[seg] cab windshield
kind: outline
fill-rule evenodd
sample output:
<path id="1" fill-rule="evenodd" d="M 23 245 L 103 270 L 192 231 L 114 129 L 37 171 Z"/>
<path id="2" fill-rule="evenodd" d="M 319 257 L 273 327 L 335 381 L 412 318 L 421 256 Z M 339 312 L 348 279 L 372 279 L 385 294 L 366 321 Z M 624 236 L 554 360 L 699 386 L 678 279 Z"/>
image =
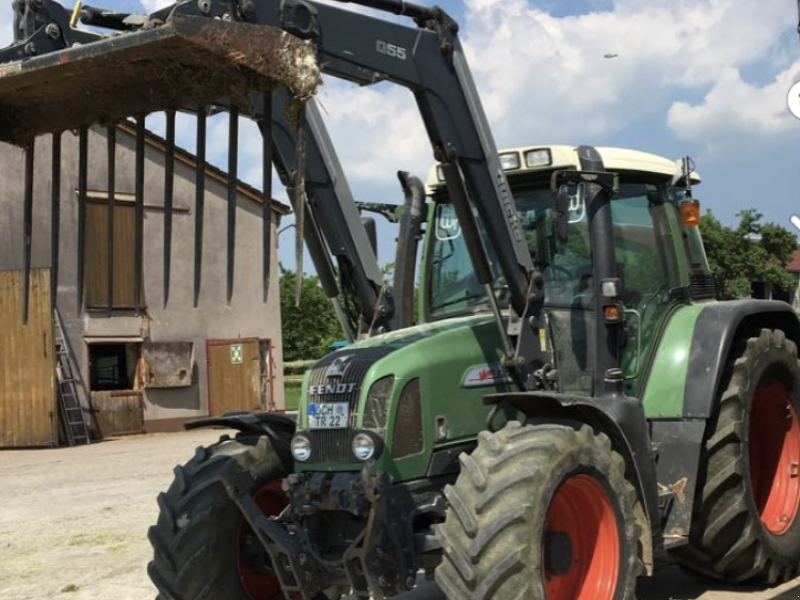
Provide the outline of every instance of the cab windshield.
<path id="1" fill-rule="evenodd" d="M 553 218 L 553 196 L 547 179 L 512 187 L 518 214 L 534 264 L 542 272 L 545 282 L 545 305 L 553 307 L 591 308 L 592 292 L 592 258 L 586 206 L 576 187 L 569 188 L 568 233 L 566 245 L 558 243 Z M 487 291 L 478 281 L 473 271 L 466 245 L 453 206 L 449 204 L 445 192 L 435 195 L 434 228 L 428 271 L 428 315 L 434 319 L 460 314 L 487 310 Z M 651 208 L 665 200 L 666 184 L 650 180 L 638 181 L 627 175 L 620 183 L 612 208 L 615 229 L 615 246 L 620 262 L 651 263 L 641 258 L 644 250 L 656 260 Z M 502 305 L 507 301 L 503 277 L 490 246 L 487 251 L 497 279 L 492 289 Z M 632 264 L 639 276 L 663 278 L 665 273 L 660 267 L 643 274 L 638 264 Z M 646 282 L 645 287 L 658 286 L 660 282 Z"/>

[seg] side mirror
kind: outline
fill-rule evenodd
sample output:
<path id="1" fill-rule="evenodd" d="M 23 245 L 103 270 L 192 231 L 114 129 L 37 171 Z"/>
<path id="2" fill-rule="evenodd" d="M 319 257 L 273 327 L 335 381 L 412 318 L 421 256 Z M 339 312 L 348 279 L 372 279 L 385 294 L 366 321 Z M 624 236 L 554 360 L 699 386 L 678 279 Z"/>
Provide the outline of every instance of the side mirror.
<path id="1" fill-rule="evenodd" d="M 568 237 L 568 213 L 571 202 L 571 199 L 567 185 L 561 185 L 555 193 L 553 218 L 555 222 L 555 231 L 558 239 L 561 244 L 566 244 Z"/>
<path id="2" fill-rule="evenodd" d="M 671 179 L 670 185 L 673 187 L 680 185 L 690 189 L 691 185 L 691 176 L 695 169 L 695 162 L 688 156 L 675 160 L 676 170 Z"/>

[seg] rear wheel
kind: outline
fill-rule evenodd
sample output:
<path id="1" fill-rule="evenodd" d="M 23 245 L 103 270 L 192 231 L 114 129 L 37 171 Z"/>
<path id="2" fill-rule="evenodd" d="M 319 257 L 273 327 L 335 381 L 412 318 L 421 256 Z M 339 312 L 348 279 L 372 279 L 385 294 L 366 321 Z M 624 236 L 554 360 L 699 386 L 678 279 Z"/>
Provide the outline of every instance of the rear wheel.
<path id="1" fill-rule="evenodd" d="M 443 561 L 436 571 L 436 581 L 451 600 L 632 600 L 640 564 L 637 551 L 638 531 L 634 518 L 635 492 L 624 476 L 624 459 L 612 449 L 608 437 L 585 426 L 578 431 L 570 427 L 557 425 L 522 426 L 513 421 L 498 433 L 482 432 L 477 449 L 470 455 L 461 455 L 462 470 L 455 484 L 445 489 L 449 505 L 445 521 L 436 531 L 444 550 Z"/>
<path id="2" fill-rule="evenodd" d="M 777 584 L 797 575 L 800 562 L 800 426 L 800 367 L 795 344 L 786 338 L 781 330 L 764 330 L 741 345 L 731 359 L 715 416 L 710 423 L 701 463 L 700 488 L 696 504 L 689 546 L 676 549 L 673 553 L 685 567 L 716 578 L 737 582 L 755 579 Z"/>
<path id="3" fill-rule="evenodd" d="M 159 591 L 159 600 L 194 600 L 209 598 L 224 598 L 232 600 L 275 600 L 284 599 L 277 577 L 272 570 L 269 558 L 236 505 L 230 498 L 222 481 L 223 475 L 230 477 L 247 472 L 255 481 L 250 492 L 267 516 L 278 514 L 288 503 L 280 485 L 288 472 L 266 437 L 242 436 L 232 439 L 225 436 L 208 448 L 198 448 L 195 455 L 186 465 L 176 467 L 174 481 L 167 492 L 158 496 L 160 512 L 156 525 L 150 528 L 148 535 L 154 550 L 154 558 L 148 566 L 148 573 Z"/>

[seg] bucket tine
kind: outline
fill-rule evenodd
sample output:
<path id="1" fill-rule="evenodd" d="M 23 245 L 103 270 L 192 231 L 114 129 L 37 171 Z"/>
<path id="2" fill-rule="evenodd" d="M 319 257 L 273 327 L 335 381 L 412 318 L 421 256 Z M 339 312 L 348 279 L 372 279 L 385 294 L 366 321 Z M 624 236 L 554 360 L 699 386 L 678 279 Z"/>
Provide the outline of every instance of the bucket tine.
<path id="1" fill-rule="evenodd" d="M 60 224 L 61 169 L 61 154 L 62 132 L 57 132 L 52 134 L 52 151 L 51 202 L 51 301 L 53 309 L 56 305 L 57 295 L 59 264 Z"/>
<path id="2" fill-rule="evenodd" d="M 205 185 L 206 145 L 207 117 L 207 107 L 203 106 L 198 109 L 197 120 L 197 144 L 196 151 L 197 157 L 195 191 L 196 189 L 195 210 L 195 245 L 194 268 L 194 306 L 197 307 L 200 293 L 202 263 L 203 229 Z"/>
<path id="3" fill-rule="evenodd" d="M 86 209 L 88 172 L 88 132 L 87 128 L 81 128 L 79 132 L 79 158 L 78 181 L 78 205 L 77 276 L 77 294 L 78 310 L 81 311 L 83 306 L 85 251 Z"/>
<path id="4" fill-rule="evenodd" d="M 293 189 L 296 230 L 295 247 L 296 275 L 295 282 L 295 307 L 300 305 L 303 271 L 303 239 L 305 228 L 305 133 L 306 122 L 305 107 L 301 106 L 297 113 L 296 155 L 297 159 L 296 170 L 294 174 Z"/>
<path id="5" fill-rule="evenodd" d="M 166 143 L 164 195 L 164 245 L 163 252 L 164 256 L 163 275 L 163 303 L 165 308 L 168 302 L 171 270 L 171 255 L 173 216 L 175 149 L 175 110 L 168 110 L 166 114 Z"/>
<path id="6" fill-rule="evenodd" d="M 32 139 L 25 151 L 24 199 L 24 207 L 23 216 L 24 224 L 23 273 L 22 308 L 23 312 L 22 316 L 23 324 L 27 326 L 29 314 L 31 273 L 31 260 L 33 217 L 33 195 L 34 173 L 35 141 Z"/>
<path id="7" fill-rule="evenodd" d="M 272 95 L 265 92 L 262 96 L 262 116 L 260 126 L 260 130 L 262 137 L 262 174 L 263 178 L 262 187 L 262 270 L 263 302 L 267 302 L 268 298 L 271 264 L 272 230 L 272 210 L 271 206 L 272 192 L 272 121 L 271 117 L 272 111 Z"/>
<path id="8" fill-rule="evenodd" d="M 107 217 L 107 243 L 106 282 L 107 316 L 112 316 L 113 306 L 114 276 L 113 272 L 115 244 L 114 235 L 115 213 L 115 175 L 116 165 L 115 161 L 116 149 L 116 125 L 107 126 L 107 186 L 108 194 Z"/>
<path id="9" fill-rule="evenodd" d="M 135 167 L 135 190 L 134 263 L 134 279 L 133 286 L 135 315 L 140 315 L 142 300 L 144 234 L 144 195 L 145 173 L 145 123 L 146 117 L 143 115 L 136 118 Z"/>
<path id="10" fill-rule="evenodd" d="M 227 192 L 228 208 L 227 239 L 227 304 L 230 305 L 232 297 L 234 281 L 236 230 L 236 211 L 238 168 L 238 139 L 239 111 L 235 106 L 231 106 L 229 110 L 228 170 Z"/>

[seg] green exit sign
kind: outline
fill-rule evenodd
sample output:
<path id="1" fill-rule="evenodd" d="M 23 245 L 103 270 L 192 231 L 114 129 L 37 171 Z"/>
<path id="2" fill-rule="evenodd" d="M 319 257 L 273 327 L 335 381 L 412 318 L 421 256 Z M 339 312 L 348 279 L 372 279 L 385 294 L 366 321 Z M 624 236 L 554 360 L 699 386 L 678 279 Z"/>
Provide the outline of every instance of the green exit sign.
<path id="1" fill-rule="evenodd" d="M 241 344 L 232 344 L 230 347 L 230 359 L 232 364 L 241 364 L 243 361 L 243 353 Z"/>

